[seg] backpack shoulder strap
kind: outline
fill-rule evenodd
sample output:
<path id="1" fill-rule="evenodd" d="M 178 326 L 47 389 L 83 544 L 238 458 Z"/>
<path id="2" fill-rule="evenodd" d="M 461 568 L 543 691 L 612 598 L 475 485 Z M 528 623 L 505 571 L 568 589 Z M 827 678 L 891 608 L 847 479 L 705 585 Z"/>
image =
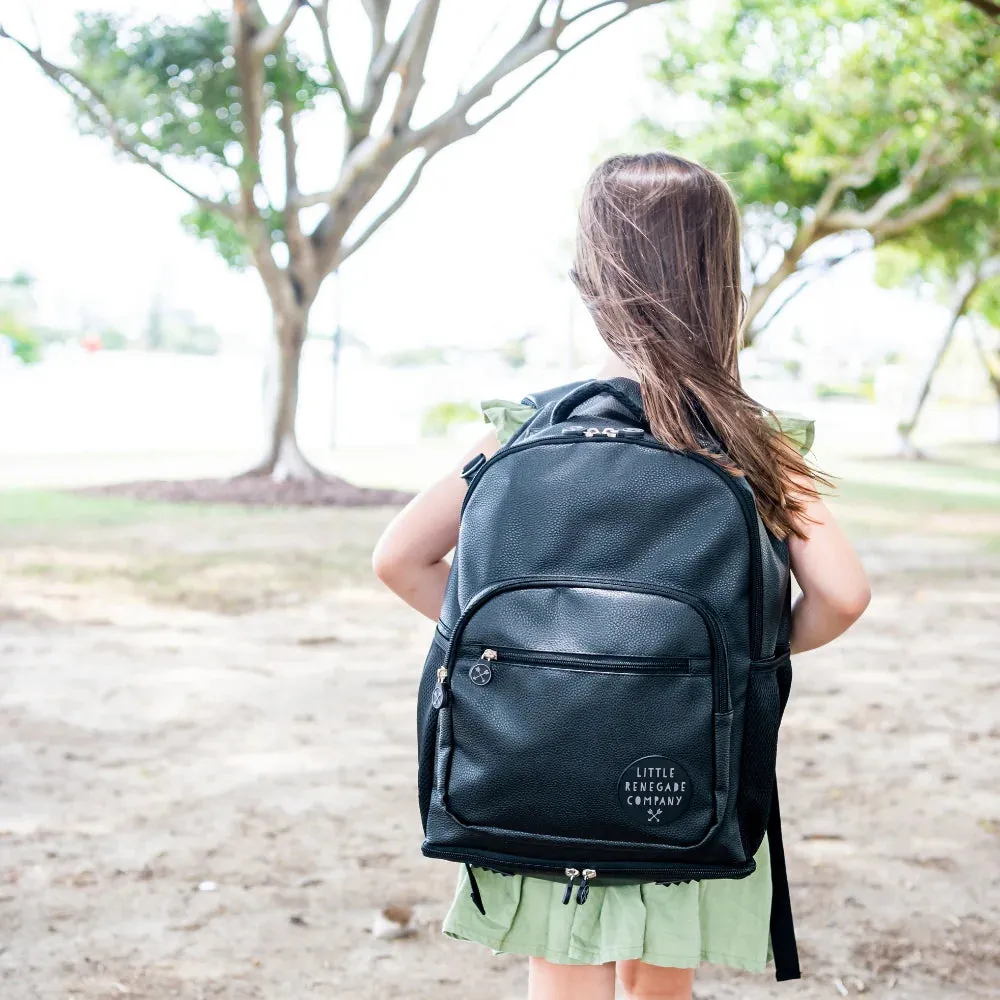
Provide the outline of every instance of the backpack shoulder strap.
<path id="1" fill-rule="evenodd" d="M 770 918 L 771 947 L 774 959 L 776 980 L 781 981 L 801 978 L 783 843 L 778 794 L 777 779 L 775 775 L 768 819 L 767 830 L 772 887 L 772 898 Z M 792 669 L 789 661 L 777 671 L 777 676 L 780 711 L 783 716 L 790 692 L 792 677 Z M 782 642 L 787 642 L 791 611 L 791 587 L 789 583 L 786 590 L 783 620 L 784 631 L 780 638 Z"/>

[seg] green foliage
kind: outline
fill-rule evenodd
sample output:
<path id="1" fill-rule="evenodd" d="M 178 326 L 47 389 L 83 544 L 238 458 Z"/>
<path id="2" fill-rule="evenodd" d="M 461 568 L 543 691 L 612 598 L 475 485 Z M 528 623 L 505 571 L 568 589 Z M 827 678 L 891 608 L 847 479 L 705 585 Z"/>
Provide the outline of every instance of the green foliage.
<path id="1" fill-rule="evenodd" d="M 481 419 L 481 411 L 466 401 L 446 401 L 434 405 L 425 412 L 421 425 L 421 433 L 427 437 L 443 437 L 456 425 L 476 422 Z"/>
<path id="2" fill-rule="evenodd" d="M 792 232 L 810 214 L 831 178 L 852 170 L 866 153 L 881 147 L 867 181 L 844 193 L 838 207 L 863 210 L 896 186 L 932 142 L 935 154 L 923 182 L 929 190 L 956 176 L 996 176 L 1000 169 L 1000 114 L 998 110 L 1000 39 L 995 24 L 961 0 L 927 0 L 919 4 L 878 0 L 748 0 L 723 5 L 705 22 L 699 11 L 672 9 L 667 32 L 667 56 L 661 60 L 654 76 L 676 96 L 665 119 L 645 120 L 638 129 L 644 141 L 700 160 L 726 176 L 746 210 L 746 225 L 770 242 L 788 243 Z"/>
<path id="3" fill-rule="evenodd" d="M 244 270 L 252 264 L 246 242 L 239 229 L 233 221 L 220 215 L 216 212 L 200 207 L 195 207 L 182 217 L 182 224 L 189 233 L 210 242 L 214 248 L 230 267 L 236 270 Z"/>
<path id="4" fill-rule="evenodd" d="M 985 319 L 991 326 L 1000 329 L 1000 279 L 995 279 L 981 286 L 973 298 L 970 308 Z"/>
<path id="5" fill-rule="evenodd" d="M 126 350 L 130 347 L 129 341 L 123 332 L 113 327 L 107 327 L 101 331 L 99 336 L 102 349 L 115 351 Z"/>
<path id="6" fill-rule="evenodd" d="M 222 167 L 239 168 L 241 138 L 245 127 L 242 117 L 241 93 L 225 14 L 212 10 L 189 23 L 176 24 L 159 17 L 140 23 L 114 13 L 81 12 L 73 44 L 82 75 L 102 95 L 124 136 L 162 154 L 205 160 Z M 326 85 L 315 80 L 309 64 L 286 45 L 280 52 L 265 59 L 264 95 L 267 109 L 280 107 L 280 93 L 287 92 L 297 112 L 311 107 Z"/>
<path id="7" fill-rule="evenodd" d="M 36 363 L 41 359 L 41 339 L 36 331 L 12 314 L 8 312 L 0 312 L 0 337 L 6 337 L 12 344 L 13 354 L 27 364 Z"/>
<path id="8" fill-rule="evenodd" d="M 244 161 L 245 120 L 227 16 L 214 9 L 188 23 L 175 23 L 161 17 L 145 22 L 107 12 L 80 12 L 73 44 L 79 74 L 103 100 L 113 117 L 113 129 L 142 152 L 159 162 L 184 161 L 211 169 L 223 193 L 232 200 L 239 189 L 239 174 L 245 170 L 259 176 L 260 164 Z M 325 69 L 318 69 L 285 43 L 265 59 L 263 119 L 273 121 L 285 96 L 295 113 L 314 107 L 317 97 L 329 88 Z M 211 241 L 225 260 L 236 268 L 248 265 L 244 238 L 232 222 L 204 209 L 196 209 L 183 218 L 188 231 Z M 264 205 L 265 222 L 282 238 L 283 224 L 278 211 Z M 80 129 L 104 134 L 111 129 L 98 129 L 81 115 Z"/>

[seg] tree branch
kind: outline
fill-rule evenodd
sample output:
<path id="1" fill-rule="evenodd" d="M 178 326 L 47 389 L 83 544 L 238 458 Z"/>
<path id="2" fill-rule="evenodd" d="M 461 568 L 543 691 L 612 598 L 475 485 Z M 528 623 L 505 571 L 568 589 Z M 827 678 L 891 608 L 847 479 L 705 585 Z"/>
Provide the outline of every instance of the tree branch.
<path id="1" fill-rule="evenodd" d="M 253 19 L 253 10 L 259 10 L 253 0 L 233 0 L 233 27 L 235 60 L 240 89 L 241 120 L 244 127 L 242 135 L 243 158 L 238 172 L 241 190 L 241 205 L 244 216 L 248 221 L 259 216 L 255 199 L 257 187 L 262 184 L 260 161 L 262 130 L 264 73 L 262 60 L 255 51 L 254 40 L 258 31 Z"/>
<path id="2" fill-rule="evenodd" d="M 968 0 L 966 1 L 991 18 L 1000 20 L 1000 5 L 992 0 Z"/>
<path id="3" fill-rule="evenodd" d="M 297 146 L 294 130 L 294 106 L 289 95 L 282 93 L 280 125 L 283 138 L 285 158 L 285 234 L 289 252 L 289 269 L 293 274 L 294 280 L 301 283 L 305 278 L 313 279 L 314 256 L 311 242 L 304 237 L 298 215 L 299 209 L 297 169 Z M 296 288 L 296 298 L 300 296 L 301 288 Z"/>
<path id="4" fill-rule="evenodd" d="M 392 217 L 411 195 L 417 186 L 426 165 L 440 149 L 427 149 L 404 187 L 397 196 L 352 243 L 343 248 L 339 256 L 339 263 L 343 262 L 358 250 Z"/>
<path id="5" fill-rule="evenodd" d="M 873 236 L 878 240 L 898 235 L 919 224 L 941 216 L 955 201 L 1000 188 L 1000 177 L 986 178 L 967 177 L 958 179 L 907 213 L 886 220 L 873 230 Z"/>
<path id="6" fill-rule="evenodd" d="M 296 195 L 295 202 L 298 208 L 303 208 L 312 207 L 329 203 L 332 196 L 332 190 L 328 189 L 323 191 L 308 193 L 304 194 L 300 193 Z"/>
<path id="7" fill-rule="evenodd" d="M 980 328 L 980 317 L 974 315 L 969 318 L 973 341 L 989 380 L 996 393 L 1000 396 L 1000 351 L 992 353 L 984 342 Z"/>
<path id="8" fill-rule="evenodd" d="M 818 200 L 814 209 L 815 224 L 820 225 L 833 210 L 840 196 L 844 191 L 864 187 L 872 182 L 877 174 L 879 159 L 898 134 L 898 129 L 889 129 L 878 138 L 859 156 L 854 160 L 846 172 L 832 177 Z"/>
<path id="9" fill-rule="evenodd" d="M 254 43 L 254 50 L 260 57 L 275 51 L 287 32 L 301 7 L 309 5 L 309 0 L 291 0 L 285 13 L 279 21 L 269 25 L 257 34 Z"/>
<path id="10" fill-rule="evenodd" d="M 0 26 L 0 39 L 8 39 L 20 48 L 42 71 L 51 80 L 72 99 L 77 108 L 99 131 L 107 136 L 118 150 L 133 160 L 151 169 L 206 210 L 214 211 L 229 218 L 235 218 L 233 206 L 227 202 L 214 200 L 196 192 L 170 173 L 159 158 L 151 155 L 141 148 L 141 144 L 129 140 L 122 132 L 106 101 L 96 87 L 89 83 L 74 70 L 53 63 L 43 55 L 40 48 L 33 48 L 23 41 L 9 33 Z M 66 80 L 72 81 L 75 87 L 70 85 Z"/>
<path id="11" fill-rule="evenodd" d="M 421 138 L 442 130 L 453 132 L 455 139 L 474 134 L 508 108 L 545 76 L 568 54 L 611 25 L 639 9 L 659 3 L 664 0 L 599 0 L 567 19 L 561 17 L 562 3 L 557 3 L 554 19 L 548 27 L 540 22 L 545 4 L 538 5 L 528 27 L 517 42 L 475 83 L 458 95 L 452 107 L 419 130 Z M 497 84 L 520 68 L 547 52 L 554 52 L 553 60 L 486 117 L 473 125 L 467 122 L 466 114 L 478 103 L 491 95 Z M 563 47 L 559 46 L 559 39 L 567 27 L 603 8 L 621 5 L 621 10 L 586 33 L 570 45 Z"/>
<path id="12" fill-rule="evenodd" d="M 321 2 L 310 6 L 316 20 L 320 32 L 326 67 L 331 79 L 331 85 L 337 94 L 344 112 L 349 122 L 355 114 L 346 82 L 340 70 L 333 51 L 330 33 L 329 12 L 329 0 L 321 0 Z"/>
<path id="13" fill-rule="evenodd" d="M 755 326 L 753 332 L 754 338 L 760 336 L 792 301 L 819 275 L 825 274 L 849 258 L 868 248 L 860 244 L 837 256 L 824 258 L 823 260 L 799 265 L 792 275 L 801 275 L 802 279 L 796 286 L 778 305 L 759 326 Z"/>
<path id="14" fill-rule="evenodd" d="M 395 131 L 408 126 L 417 100 L 425 81 L 424 71 L 433 33 L 440 7 L 440 0 L 419 0 L 402 34 L 399 52 L 394 68 L 400 79 L 400 90 L 391 117 L 391 128 Z"/>
<path id="15" fill-rule="evenodd" d="M 554 58 L 544 67 L 513 94 L 487 115 L 471 126 L 471 134 L 476 133 L 510 107 L 549 73 L 570 53 L 613 24 L 621 20 L 640 7 L 651 5 L 659 0 L 641 0 L 627 5 L 612 17 L 596 26 L 568 46 L 562 47 L 557 46 L 553 49 Z M 620 0 L 604 0 L 565 21 L 566 26 L 573 24 L 582 17 L 605 6 L 616 5 Z M 557 12 L 555 24 L 559 24 L 559 13 Z M 558 7 L 563 7 L 559 2 Z"/>
<path id="16" fill-rule="evenodd" d="M 386 27 L 390 4 L 390 0 L 362 0 L 362 5 L 369 20 L 371 31 L 371 50 L 372 62 L 378 52 L 382 49 L 386 42 Z"/>
<path id="17" fill-rule="evenodd" d="M 337 182 L 328 195 L 329 210 L 311 235 L 320 267 L 334 267 L 343 258 L 340 244 L 355 218 L 382 186 L 394 166 L 408 154 L 423 146 L 426 152 L 424 164 L 430 155 L 482 128 L 510 106 L 553 68 L 545 67 L 482 120 L 470 125 L 466 117 L 469 110 L 489 95 L 500 81 L 548 50 L 554 52 L 553 64 L 606 28 L 636 10 L 665 0 L 600 0 L 567 19 L 562 17 L 562 2 L 555 1 L 553 21 L 548 25 L 541 24 L 544 4 L 536 4 L 528 27 L 516 43 L 476 82 L 457 96 L 451 107 L 417 130 L 409 128 L 410 117 L 423 83 L 424 66 L 440 4 L 438 0 L 419 0 L 399 40 L 399 53 L 392 67 L 401 76 L 401 87 L 388 128 L 381 135 L 370 134 L 370 117 L 365 126 L 366 130 L 346 156 Z M 590 14 L 615 5 L 622 8 L 569 45 L 560 46 L 559 40 L 564 30 Z M 360 242 L 349 249 L 355 253 Z"/>
<path id="18" fill-rule="evenodd" d="M 998 185 L 996 181 L 975 177 L 959 178 L 942 188 L 924 202 L 900 216 L 891 216 L 891 212 L 904 205 L 912 199 L 932 163 L 940 141 L 932 140 L 925 144 L 913 166 L 904 176 L 900 183 L 879 197 L 872 206 L 862 211 L 846 210 L 829 213 L 823 227 L 828 233 L 850 229 L 865 229 L 877 237 L 898 234 L 911 226 L 940 215 L 957 199 L 990 190 Z"/>

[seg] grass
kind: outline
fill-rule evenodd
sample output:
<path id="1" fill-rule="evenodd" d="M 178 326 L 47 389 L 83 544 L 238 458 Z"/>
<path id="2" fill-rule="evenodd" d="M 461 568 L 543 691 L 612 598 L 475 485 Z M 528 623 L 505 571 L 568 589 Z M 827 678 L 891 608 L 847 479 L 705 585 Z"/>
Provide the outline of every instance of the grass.
<path id="1" fill-rule="evenodd" d="M 945 514 L 953 512 L 971 512 L 1000 515 L 1000 489 L 995 496 L 975 493 L 950 491 L 943 480 L 932 487 L 915 487 L 910 484 L 869 482 L 846 479 L 836 483 L 837 488 L 833 504 L 848 511 L 852 506 L 860 504 L 878 507 L 890 512 L 917 514 Z"/>
<path id="2" fill-rule="evenodd" d="M 18 582 L 34 589 L 100 593 L 227 614 L 300 603 L 324 591 L 374 583 L 370 568 L 370 553 L 391 512 L 380 508 L 255 508 L 226 505 L 167 504 L 116 498 L 96 498 L 52 491 L 0 492 L 0 574 L 10 592 L 16 592 Z"/>
<path id="3" fill-rule="evenodd" d="M 13 490 L 0 492 L 0 529 L 5 527 L 47 525 L 114 526 L 157 518 L 184 518 L 202 515 L 205 511 L 205 506 L 190 504 L 162 504 L 124 498 L 91 497 L 73 493 L 50 490 Z"/>

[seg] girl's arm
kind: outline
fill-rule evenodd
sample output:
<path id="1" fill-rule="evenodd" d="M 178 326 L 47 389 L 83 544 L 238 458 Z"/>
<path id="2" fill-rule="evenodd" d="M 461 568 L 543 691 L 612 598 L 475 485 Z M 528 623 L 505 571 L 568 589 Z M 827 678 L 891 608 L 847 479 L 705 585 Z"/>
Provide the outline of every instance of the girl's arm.
<path id="1" fill-rule="evenodd" d="M 790 537 L 789 542 L 791 568 L 802 593 L 796 601 L 792 611 L 791 649 L 793 653 L 802 652 L 827 644 L 848 629 L 862 614 L 869 604 L 871 594 L 869 582 L 859 559 L 848 539 L 823 501 L 818 499 L 808 503 L 802 525 L 806 538 Z"/>
<path id="2" fill-rule="evenodd" d="M 454 547 L 458 540 L 461 506 L 468 486 L 460 474 L 462 466 L 475 455 L 482 453 L 488 458 L 500 447 L 495 431 L 490 431 L 473 446 L 454 470 L 418 494 L 388 525 L 375 547 L 372 563 L 374 571 L 381 581 L 411 606 L 435 621 L 439 616 L 444 598 L 447 579 L 450 567 L 445 558 Z"/>

